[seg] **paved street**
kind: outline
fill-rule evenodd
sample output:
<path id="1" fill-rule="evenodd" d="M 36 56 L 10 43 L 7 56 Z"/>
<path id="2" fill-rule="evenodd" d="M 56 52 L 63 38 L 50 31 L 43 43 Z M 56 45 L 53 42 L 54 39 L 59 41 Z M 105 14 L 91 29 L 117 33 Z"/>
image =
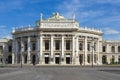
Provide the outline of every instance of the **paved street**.
<path id="1" fill-rule="evenodd" d="M 0 68 L 0 80 L 120 80 L 120 67 L 95 67 L 93 68 L 89 67 L 82 67 L 76 66 L 78 67 L 69 66 L 67 67 L 63 66 L 59 67 L 53 66 L 46 67 L 42 66 L 25 66 L 27 67 L 19 68 L 21 67 L 7 68 L 8 67 L 4 68 Z"/>

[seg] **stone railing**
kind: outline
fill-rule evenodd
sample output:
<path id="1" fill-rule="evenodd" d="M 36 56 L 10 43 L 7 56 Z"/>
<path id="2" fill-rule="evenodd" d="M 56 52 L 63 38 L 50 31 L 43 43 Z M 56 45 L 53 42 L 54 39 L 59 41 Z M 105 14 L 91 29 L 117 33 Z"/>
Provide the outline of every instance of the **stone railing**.
<path id="1" fill-rule="evenodd" d="M 102 30 L 100 29 L 91 28 L 85 27 L 79 27 L 79 30 L 82 30 L 94 32 L 102 33 Z"/>

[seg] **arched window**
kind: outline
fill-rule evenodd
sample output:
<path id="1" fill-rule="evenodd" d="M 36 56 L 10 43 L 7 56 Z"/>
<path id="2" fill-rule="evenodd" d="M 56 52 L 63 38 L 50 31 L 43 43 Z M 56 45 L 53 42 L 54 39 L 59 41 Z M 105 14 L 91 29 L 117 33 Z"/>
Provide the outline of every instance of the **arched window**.
<path id="1" fill-rule="evenodd" d="M 118 52 L 120 52 L 120 46 L 118 46 Z"/>
<path id="2" fill-rule="evenodd" d="M 115 47 L 113 45 L 111 48 L 111 52 L 115 52 Z"/>

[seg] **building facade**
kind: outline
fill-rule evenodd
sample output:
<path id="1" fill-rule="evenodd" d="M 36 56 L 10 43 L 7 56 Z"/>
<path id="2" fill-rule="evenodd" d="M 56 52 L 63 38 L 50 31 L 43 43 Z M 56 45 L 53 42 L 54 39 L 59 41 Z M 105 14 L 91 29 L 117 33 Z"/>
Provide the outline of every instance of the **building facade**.
<path id="1" fill-rule="evenodd" d="M 3 38 L 5 39 L 0 39 L 0 64 L 4 63 L 8 64 L 9 62 L 11 65 L 12 61 L 12 40 L 10 39 Z"/>
<path id="2" fill-rule="evenodd" d="M 120 41 L 102 41 L 102 48 L 101 59 L 103 64 L 120 64 Z"/>
<path id="3" fill-rule="evenodd" d="M 36 23 L 35 27 L 27 26 L 29 27 L 21 28 L 17 28 L 13 30 L 12 34 L 13 36 L 12 43 L 8 42 L 7 44 L 6 42 L 6 47 L 10 48 L 9 44 L 10 45 L 11 44 L 12 51 L 10 55 L 7 54 L 9 54 L 8 52 L 10 51 L 4 53 L 4 56 L 6 56 L 4 60 L 6 63 L 19 64 L 21 63 L 26 64 L 30 64 L 34 63 L 39 65 L 43 65 L 47 64 L 52 65 L 58 65 L 56 64 L 65 65 L 69 64 L 72 65 L 99 65 L 107 63 L 110 64 L 111 62 L 115 62 L 119 63 L 120 61 L 120 41 L 108 42 L 110 41 L 103 41 L 102 38 L 102 31 L 98 29 L 99 30 L 96 29 L 84 27 L 79 26 L 79 23 L 76 21 L 74 15 L 72 19 L 67 19 L 62 16 L 58 13 L 54 13 L 50 18 L 46 19 L 42 19 L 42 15 L 40 16 L 40 20 L 36 21 Z M 110 52 L 110 49 L 112 49 L 112 52 Z M 111 45 L 112 47 L 112 48 L 110 47 Z M 113 58 L 114 56 L 114 60 Z"/>

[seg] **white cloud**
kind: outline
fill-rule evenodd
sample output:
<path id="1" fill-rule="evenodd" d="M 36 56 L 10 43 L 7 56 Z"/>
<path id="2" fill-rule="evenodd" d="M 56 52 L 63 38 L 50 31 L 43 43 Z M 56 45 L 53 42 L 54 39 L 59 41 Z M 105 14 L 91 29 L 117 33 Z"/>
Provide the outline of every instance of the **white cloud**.
<path id="1" fill-rule="evenodd" d="M 7 27 L 6 25 L 0 25 L 0 30 L 1 34 L 0 32 L 0 38 L 11 38 L 11 32 Z"/>
<path id="2" fill-rule="evenodd" d="M 65 14 L 63 15 L 70 18 L 72 15 L 73 14 L 75 13 L 76 15 L 78 11 L 79 13 L 79 9 L 85 5 L 82 5 L 80 2 L 80 0 L 70 0 L 72 1 L 67 2 L 69 1 L 64 1 L 60 4 L 58 5 L 57 10 L 58 8 L 61 13 L 62 11 L 62 14 Z"/>
<path id="3" fill-rule="evenodd" d="M 2 38 L 12 39 L 12 36 L 10 35 L 6 35 L 3 37 Z"/>
<path id="4" fill-rule="evenodd" d="M 106 3 L 115 4 L 119 4 L 120 2 L 120 0 L 94 0 L 98 3 Z"/>
<path id="5" fill-rule="evenodd" d="M 120 34 L 120 31 L 110 28 L 106 27 L 108 28 L 103 28 L 103 30 L 104 34 L 109 35 L 110 34 L 114 34 L 112 35 L 116 34 Z"/>
<path id="6" fill-rule="evenodd" d="M 88 5 L 92 3 L 91 2 L 90 0 L 86 1 L 78 0 L 71 0 L 70 2 L 66 1 L 65 1 L 61 4 L 59 4 L 57 8 L 58 8 L 61 13 L 66 17 L 68 18 L 72 18 L 72 15 L 75 14 L 76 15 L 76 19 L 82 21 L 80 22 L 85 22 L 97 17 L 103 16 L 105 13 L 105 11 L 103 10 L 89 10 L 91 9 L 85 10 L 88 8 L 85 8 L 92 5 Z"/>
<path id="7" fill-rule="evenodd" d="M 7 27 L 4 25 L 0 25 L 0 29 L 5 29 Z"/>

